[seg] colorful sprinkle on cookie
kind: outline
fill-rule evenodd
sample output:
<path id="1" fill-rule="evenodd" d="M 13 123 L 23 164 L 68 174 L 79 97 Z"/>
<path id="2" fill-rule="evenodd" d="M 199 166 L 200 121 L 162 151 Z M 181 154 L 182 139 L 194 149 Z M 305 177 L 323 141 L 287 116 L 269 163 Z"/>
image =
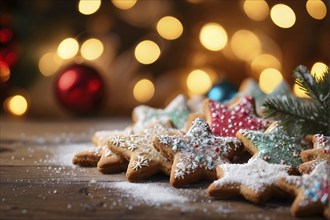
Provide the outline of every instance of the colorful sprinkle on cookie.
<path id="1" fill-rule="evenodd" d="M 133 129 L 136 131 L 140 131 L 147 127 L 152 123 L 160 119 L 167 119 L 171 120 L 176 128 L 180 129 L 184 128 L 185 124 L 190 113 L 189 109 L 184 96 L 180 95 L 173 99 L 172 102 L 164 109 L 157 109 L 153 108 L 143 105 L 136 107 L 133 111 L 133 118 L 135 122 Z"/>
<path id="2" fill-rule="evenodd" d="M 277 184 L 284 190 L 296 196 L 296 198 L 293 203 L 291 207 L 291 213 L 295 216 L 302 216 L 319 214 L 323 214 L 326 219 L 330 219 L 330 197 L 329 193 L 330 187 L 330 164 L 326 161 L 321 161 L 310 174 L 305 174 L 300 177 L 296 176 L 290 176 L 280 179 Z"/>
<path id="3" fill-rule="evenodd" d="M 299 171 L 302 173 L 309 173 L 314 169 L 317 164 L 323 161 L 328 161 L 330 164 L 330 138 L 329 136 L 325 136 L 321 134 L 317 134 L 313 136 L 313 149 L 306 150 L 301 152 L 301 158 L 304 163 L 299 166 Z"/>
<path id="4" fill-rule="evenodd" d="M 170 183 L 175 187 L 180 187 L 191 183 L 201 179 L 212 180 L 216 179 L 216 171 L 215 169 L 218 164 L 229 163 L 229 159 L 241 150 L 241 144 L 236 138 L 228 137 L 218 137 L 213 135 L 207 123 L 201 119 L 197 118 L 185 136 L 175 136 L 161 135 L 155 138 L 154 143 L 155 148 L 171 159 L 173 159 L 173 164 L 170 179 Z"/>
<path id="5" fill-rule="evenodd" d="M 255 113 L 254 100 L 252 97 L 248 96 L 240 99 L 239 101 L 230 107 L 215 101 L 208 99 L 204 100 L 204 113 L 214 135 L 218 136 L 227 137 L 235 137 L 238 130 L 242 129 L 246 129 L 260 131 L 264 131 L 267 126 L 270 125 L 268 121 L 258 117 Z"/>
<path id="6" fill-rule="evenodd" d="M 250 152 L 255 157 L 260 158 L 270 163 L 289 165 L 293 168 L 292 173 L 298 173 L 298 168 L 302 161 L 299 155 L 304 150 L 308 149 L 308 147 L 302 143 L 300 139 L 288 136 L 283 127 L 275 123 L 273 123 L 265 132 L 246 130 L 241 130 L 237 132 L 237 138 L 242 141 L 244 145 L 246 150 Z"/>
<path id="7" fill-rule="evenodd" d="M 215 197 L 219 197 L 230 198 L 239 195 L 243 196 L 245 199 L 255 203 L 259 203 L 263 202 L 267 200 L 272 196 L 278 195 L 280 191 L 276 185 L 276 183 L 281 177 L 288 176 L 288 172 L 290 168 L 290 166 L 275 164 L 270 164 L 259 158 L 252 158 L 245 164 L 222 164 L 217 167 L 217 175 L 219 179 L 213 182 L 208 188 L 208 195 Z"/>

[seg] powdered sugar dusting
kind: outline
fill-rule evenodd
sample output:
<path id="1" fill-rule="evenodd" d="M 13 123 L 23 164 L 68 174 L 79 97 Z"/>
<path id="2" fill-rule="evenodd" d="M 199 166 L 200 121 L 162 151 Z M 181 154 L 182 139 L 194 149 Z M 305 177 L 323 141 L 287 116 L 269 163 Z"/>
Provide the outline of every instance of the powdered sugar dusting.
<path id="1" fill-rule="evenodd" d="M 179 203 L 183 203 L 188 201 L 188 198 L 179 194 L 173 189 L 168 187 L 168 184 L 156 183 L 140 183 L 120 182 L 116 182 L 111 184 L 111 186 L 116 188 L 123 193 L 129 194 L 136 202 L 141 202 L 145 203 L 149 205 L 154 205 L 158 206 L 162 204 Z"/>

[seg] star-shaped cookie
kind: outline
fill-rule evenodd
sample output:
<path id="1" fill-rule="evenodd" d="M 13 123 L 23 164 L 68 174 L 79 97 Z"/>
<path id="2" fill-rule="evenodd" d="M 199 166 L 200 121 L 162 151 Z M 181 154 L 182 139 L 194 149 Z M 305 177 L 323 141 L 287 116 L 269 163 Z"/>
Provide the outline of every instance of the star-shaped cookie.
<path id="1" fill-rule="evenodd" d="M 172 121 L 175 127 L 179 129 L 183 129 L 187 120 L 187 118 L 190 112 L 184 96 L 179 94 L 165 109 L 157 109 L 147 106 L 141 105 L 133 109 L 133 121 L 136 123 L 133 125 L 133 129 L 138 132 L 149 126 L 157 120 L 164 118 Z"/>
<path id="2" fill-rule="evenodd" d="M 165 125 L 163 121 L 159 121 L 149 128 L 145 129 L 140 133 L 131 135 L 114 136 L 108 139 L 108 146 L 111 151 L 125 158 L 129 162 L 126 174 L 127 179 L 131 182 L 135 182 L 149 177 L 154 175 L 158 173 L 163 173 L 169 176 L 172 164 L 172 161 L 168 159 L 153 148 L 153 140 L 154 136 L 164 134 L 173 135 L 180 134 L 183 132 L 176 129 L 171 128 L 171 124 L 168 120 Z"/>
<path id="3" fill-rule="evenodd" d="M 198 117 L 193 123 L 192 127 L 189 130 L 184 136 L 175 136 L 163 135 L 157 136 L 154 140 L 154 144 L 155 148 L 171 159 L 173 159 L 173 163 L 170 178 L 171 185 L 175 187 L 180 187 L 191 183 L 201 179 L 212 180 L 216 179 L 216 171 L 215 169 L 218 164 L 229 163 L 229 160 L 237 153 L 241 150 L 241 144 L 237 139 L 230 137 L 223 138 L 213 135 L 207 123 Z"/>
<path id="4" fill-rule="evenodd" d="M 325 160 L 329 162 L 330 164 L 330 136 L 325 136 L 321 134 L 317 134 L 313 136 L 313 149 L 306 150 L 301 152 L 301 158 L 304 163 L 299 166 L 299 171 L 304 174 L 305 173 L 310 173 L 314 168 L 317 164 Z"/>
<path id="5" fill-rule="evenodd" d="M 239 130 L 237 133 L 237 138 L 243 142 L 245 149 L 253 155 L 253 157 L 261 158 L 266 161 L 270 163 L 280 164 L 284 164 L 292 166 L 291 174 L 294 173 L 298 173 L 298 168 L 302 161 L 300 157 L 300 153 L 304 150 L 308 149 L 308 146 L 304 145 L 301 139 L 289 136 L 284 130 L 282 126 L 281 126 L 275 122 L 264 132 L 248 130 Z"/>
<path id="6" fill-rule="evenodd" d="M 255 203 L 259 203 L 263 202 L 267 200 L 272 196 L 276 196 L 282 194 L 280 189 L 276 186 L 276 182 L 282 177 L 287 176 L 290 166 L 284 165 L 274 164 L 270 164 L 259 158 L 252 158 L 245 164 L 222 164 L 217 167 L 217 175 L 219 179 L 213 182 L 208 188 L 208 194 L 213 197 L 231 198 L 241 194 L 245 199 Z"/>
<path id="7" fill-rule="evenodd" d="M 295 216 L 303 216 L 312 215 L 323 214 L 326 219 L 330 219 L 330 174 L 330 163 L 326 161 L 321 161 L 310 174 L 305 174 L 301 176 L 291 176 L 285 177 L 281 179 L 277 182 L 278 186 L 289 193 L 296 196 L 296 198 L 293 203 L 291 207 L 291 213 Z"/>
<path id="8" fill-rule="evenodd" d="M 283 80 L 270 94 L 265 94 L 260 88 L 258 84 L 254 79 L 250 78 L 245 78 L 247 79 L 243 80 L 240 86 L 239 91 L 237 94 L 236 98 L 251 96 L 255 99 L 255 103 L 256 111 L 258 115 L 262 115 L 262 105 L 264 101 L 267 97 L 274 96 L 279 96 L 291 94 L 291 89 L 287 82 Z"/>
<path id="9" fill-rule="evenodd" d="M 208 99 L 204 100 L 204 114 L 211 129 L 214 135 L 218 136 L 227 137 L 235 137 L 238 130 L 243 129 L 247 129 L 259 131 L 264 131 L 269 124 L 268 121 L 258 117 L 255 113 L 254 106 L 254 99 L 250 96 L 241 98 L 236 102 L 228 107 L 228 106 L 212 100 Z"/>

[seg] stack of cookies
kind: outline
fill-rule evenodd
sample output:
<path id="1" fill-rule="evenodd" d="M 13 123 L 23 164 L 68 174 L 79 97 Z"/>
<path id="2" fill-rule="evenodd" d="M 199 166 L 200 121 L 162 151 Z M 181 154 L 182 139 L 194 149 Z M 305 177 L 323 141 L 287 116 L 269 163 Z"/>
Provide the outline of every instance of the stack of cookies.
<path id="1" fill-rule="evenodd" d="M 287 193 L 297 196 L 291 207 L 292 214 L 296 216 L 323 214 L 326 218 L 330 220 L 330 200 L 329 196 L 330 172 L 330 137 L 319 134 L 313 137 L 312 146 L 307 140 L 289 136 L 279 123 L 266 120 L 258 116 L 256 112 L 255 99 L 250 96 L 239 95 L 233 102 L 224 104 L 208 99 L 198 99 L 193 102 L 187 101 L 183 95 L 179 95 L 164 109 L 157 109 L 146 106 L 138 106 L 133 111 L 133 124 L 122 131 L 100 131 L 95 133 L 92 139 L 95 144 L 93 148 L 76 154 L 73 160 L 74 164 L 82 166 L 96 166 L 99 171 L 106 174 L 125 172 L 129 182 L 143 181 L 159 172 L 169 176 L 172 187 L 183 187 L 201 180 L 211 181 L 207 191 L 210 196 L 220 198 L 228 198 L 240 196 L 249 201 L 259 204 L 274 196 L 284 197 Z M 249 154 L 249 159 L 244 161 L 245 155 Z"/>

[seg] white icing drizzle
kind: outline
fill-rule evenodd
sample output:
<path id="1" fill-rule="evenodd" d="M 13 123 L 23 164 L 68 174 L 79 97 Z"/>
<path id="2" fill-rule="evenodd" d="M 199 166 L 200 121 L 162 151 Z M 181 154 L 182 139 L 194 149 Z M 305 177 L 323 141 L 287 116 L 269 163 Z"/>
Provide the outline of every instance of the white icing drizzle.
<path id="1" fill-rule="evenodd" d="M 143 166 L 147 166 L 145 167 L 149 166 L 149 160 L 143 156 L 139 156 L 138 155 L 137 160 L 133 161 L 133 164 L 132 162 L 131 167 L 135 170 L 141 169 Z"/>

